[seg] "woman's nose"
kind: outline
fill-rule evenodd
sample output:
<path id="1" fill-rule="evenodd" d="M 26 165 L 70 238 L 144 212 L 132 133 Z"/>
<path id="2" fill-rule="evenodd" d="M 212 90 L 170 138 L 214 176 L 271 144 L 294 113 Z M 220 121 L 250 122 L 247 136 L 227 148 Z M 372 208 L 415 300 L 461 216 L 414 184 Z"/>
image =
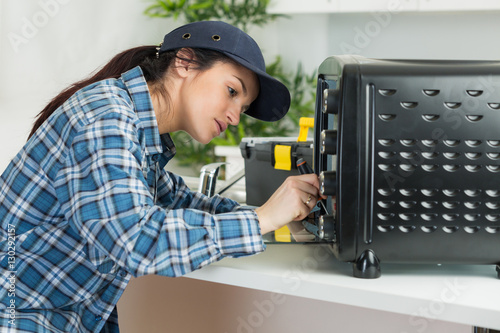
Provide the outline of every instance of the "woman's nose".
<path id="1" fill-rule="evenodd" d="M 227 115 L 228 123 L 231 125 L 235 126 L 239 124 L 240 118 L 240 113 L 238 109 L 236 108 L 232 108 L 227 111 Z"/>

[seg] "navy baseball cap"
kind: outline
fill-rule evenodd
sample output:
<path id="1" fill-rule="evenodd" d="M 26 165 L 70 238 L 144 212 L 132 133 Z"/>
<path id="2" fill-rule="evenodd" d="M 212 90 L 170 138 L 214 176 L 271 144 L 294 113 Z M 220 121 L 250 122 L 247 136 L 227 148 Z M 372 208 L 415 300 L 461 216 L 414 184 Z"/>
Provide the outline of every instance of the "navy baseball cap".
<path id="1" fill-rule="evenodd" d="M 260 90 L 256 99 L 245 113 L 255 118 L 266 121 L 276 121 L 282 118 L 287 113 L 290 106 L 290 94 L 286 86 L 276 79 L 266 73 L 265 62 L 261 50 L 255 41 L 247 34 L 241 30 L 229 24 L 219 21 L 201 21 L 188 24 L 180 27 L 165 35 L 163 42 L 158 53 L 183 48 L 197 48 L 214 50 L 222 53 L 239 64 L 254 72 L 258 76 L 260 85 Z"/>

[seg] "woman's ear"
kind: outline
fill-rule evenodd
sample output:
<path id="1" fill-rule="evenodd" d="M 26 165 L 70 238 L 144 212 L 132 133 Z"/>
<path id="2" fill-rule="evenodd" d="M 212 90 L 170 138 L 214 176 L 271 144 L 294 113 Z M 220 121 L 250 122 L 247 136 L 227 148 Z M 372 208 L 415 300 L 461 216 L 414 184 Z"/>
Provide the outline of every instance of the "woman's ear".
<path id="1" fill-rule="evenodd" d="M 194 59 L 194 52 L 189 48 L 182 48 L 177 52 L 175 60 L 175 64 L 174 68 L 179 76 L 183 77 L 187 76 L 193 68 L 194 67 L 193 63 Z"/>

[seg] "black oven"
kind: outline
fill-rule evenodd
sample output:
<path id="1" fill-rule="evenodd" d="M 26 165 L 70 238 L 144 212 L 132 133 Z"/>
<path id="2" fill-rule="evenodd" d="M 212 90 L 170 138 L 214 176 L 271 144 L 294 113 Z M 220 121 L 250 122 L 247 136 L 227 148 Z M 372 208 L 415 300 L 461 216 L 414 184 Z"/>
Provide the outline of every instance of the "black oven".
<path id="1" fill-rule="evenodd" d="M 313 151 L 313 168 L 320 178 L 322 192 L 328 196 L 329 214 L 317 214 L 313 222 L 320 231 L 317 241 L 329 243 L 338 260 L 353 262 L 353 274 L 358 277 L 371 278 L 380 276 L 380 263 L 463 263 L 496 265 L 498 272 L 500 260 L 500 61 L 406 60 L 387 60 L 369 59 L 358 56 L 331 56 L 320 65 L 318 72 Z"/>

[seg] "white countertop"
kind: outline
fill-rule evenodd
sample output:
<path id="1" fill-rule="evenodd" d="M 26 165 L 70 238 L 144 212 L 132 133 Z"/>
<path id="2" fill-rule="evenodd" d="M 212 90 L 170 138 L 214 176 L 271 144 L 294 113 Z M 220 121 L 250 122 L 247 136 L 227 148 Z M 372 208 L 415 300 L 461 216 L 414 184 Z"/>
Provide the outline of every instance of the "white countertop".
<path id="1" fill-rule="evenodd" d="M 360 279 L 352 277 L 352 264 L 337 261 L 328 246 L 312 244 L 268 244 L 265 253 L 243 258 L 231 259 L 227 258 L 187 275 L 187 277 L 202 280 L 324 301 L 402 314 L 417 318 L 421 317 L 458 323 L 492 329 L 500 329 L 500 283 L 494 266 L 466 265 L 421 265 L 381 264 L 382 277 L 375 279 Z"/>

